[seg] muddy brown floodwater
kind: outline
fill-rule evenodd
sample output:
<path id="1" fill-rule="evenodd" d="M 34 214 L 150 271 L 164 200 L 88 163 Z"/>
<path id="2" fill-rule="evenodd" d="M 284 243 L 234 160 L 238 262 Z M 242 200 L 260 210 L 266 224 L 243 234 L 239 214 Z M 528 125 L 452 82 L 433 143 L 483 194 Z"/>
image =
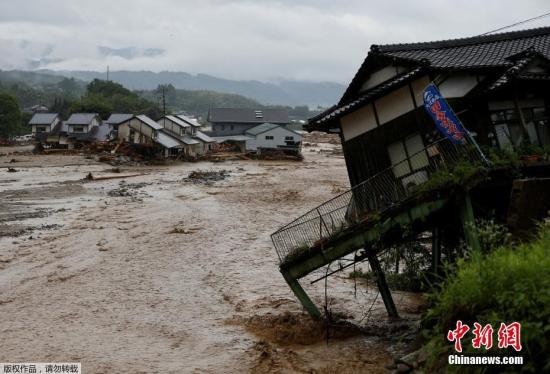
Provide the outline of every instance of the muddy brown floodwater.
<path id="1" fill-rule="evenodd" d="M 301 308 L 279 273 L 277 256 L 270 242 L 270 233 L 299 215 L 347 188 L 348 180 L 343 157 L 329 152 L 339 145 L 320 144 L 315 148 L 304 148 L 304 162 L 278 161 L 242 161 L 185 163 L 168 166 L 123 168 L 123 172 L 142 172 L 147 174 L 122 180 L 84 181 L 86 174 L 108 172 L 111 167 L 80 156 L 5 154 L 9 149 L 2 149 L 0 160 L 0 362 L 82 362 L 84 373 L 289 372 L 383 372 L 398 348 L 385 332 L 369 334 L 348 325 L 331 328 L 327 344 L 324 324 L 311 321 Z M 354 283 L 343 273 L 327 280 L 330 309 L 361 326 L 385 326 L 385 308 L 373 289 L 360 284 L 355 294 Z M 185 178 L 196 169 L 229 171 L 226 179 L 206 183 L 192 183 Z M 414 319 L 420 303 L 414 295 L 395 293 L 396 302 L 405 318 Z M 323 281 L 312 285 L 305 279 L 303 285 L 318 305 L 325 303 Z M 7 173 L 7 166 L 15 168 L 17 172 Z"/>

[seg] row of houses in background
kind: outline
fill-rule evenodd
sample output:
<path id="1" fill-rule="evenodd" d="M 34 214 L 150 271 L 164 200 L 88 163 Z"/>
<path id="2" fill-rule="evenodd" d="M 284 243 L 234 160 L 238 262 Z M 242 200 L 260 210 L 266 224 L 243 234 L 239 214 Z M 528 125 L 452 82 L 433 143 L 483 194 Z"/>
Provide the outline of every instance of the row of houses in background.
<path id="1" fill-rule="evenodd" d="M 258 109 L 236 108 L 214 108 L 209 111 L 208 121 L 211 125 L 211 130 L 210 134 L 220 143 L 227 142 L 231 142 L 237 145 L 243 150 L 250 152 L 261 152 L 262 149 L 274 149 L 293 150 L 300 151 L 303 137 L 303 133 L 289 129 L 290 120 L 287 110 L 276 108 Z"/>
<path id="2" fill-rule="evenodd" d="M 73 148 L 84 143 L 101 142 L 124 142 L 149 147 L 157 153 L 167 157 L 176 157 L 180 156 L 195 157 L 208 153 L 217 148 L 217 144 L 226 143 L 233 144 L 243 152 L 260 152 L 264 149 L 278 149 L 300 151 L 302 139 L 301 134 L 286 127 L 290 122 L 286 111 L 278 109 L 260 109 L 214 108 L 209 115 L 211 130 L 204 130 L 197 120 L 185 115 L 166 115 L 156 121 L 144 115 L 122 114 L 112 114 L 105 122 L 95 113 L 74 113 L 64 122 L 57 113 L 36 113 L 29 122 L 34 138 L 46 147 Z"/>

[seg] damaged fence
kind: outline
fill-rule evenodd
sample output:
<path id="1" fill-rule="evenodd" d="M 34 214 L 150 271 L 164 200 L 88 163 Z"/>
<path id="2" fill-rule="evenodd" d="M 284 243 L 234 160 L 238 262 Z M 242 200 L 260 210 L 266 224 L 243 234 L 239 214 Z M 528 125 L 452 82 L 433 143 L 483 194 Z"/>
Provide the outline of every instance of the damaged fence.
<path id="1" fill-rule="evenodd" d="M 473 141 L 460 145 L 453 144 L 449 139 L 443 138 L 402 160 L 355 186 L 351 189 L 322 204 L 281 228 L 271 235 L 272 240 L 281 263 L 290 255 L 315 246 L 329 239 L 347 228 L 383 212 L 418 193 L 419 187 L 430 179 L 437 170 L 448 170 L 461 161 L 480 164 L 484 162 L 484 157 Z"/>

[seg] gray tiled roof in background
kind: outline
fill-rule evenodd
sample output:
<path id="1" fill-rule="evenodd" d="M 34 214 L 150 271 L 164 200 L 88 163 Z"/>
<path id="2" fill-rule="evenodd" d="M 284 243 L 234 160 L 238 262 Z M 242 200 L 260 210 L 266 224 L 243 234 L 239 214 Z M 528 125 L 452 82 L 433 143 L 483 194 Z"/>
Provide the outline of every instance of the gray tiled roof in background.
<path id="1" fill-rule="evenodd" d="M 115 125 L 117 125 L 127 121 L 134 117 L 134 115 L 133 114 L 113 113 L 115 114 L 111 114 L 109 118 L 105 121 L 105 123 Z"/>
<path id="2" fill-rule="evenodd" d="M 56 118 L 58 117 L 58 113 L 35 113 L 29 122 L 30 125 L 45 124 L 49 125 L 53 123 Z"/>
<path id="3" fill-rule="evenodd" d="M 247 130 L 245 133 L 248 135 L 256 136 L 257 135 L 273 129 L 279 127 L 279 125 L 271 123 L 264 123 L 260 125 L 259 125 Z"/>
<path id="4" fill-rule="evenodd" d="M 237 108 L 212 108 L 209 113 L 208 121 L 214 123 L 218 122 L 233 123 L 265 123 L 265 122 L 281 124 L 286 124 L 290 123 L 288 111 L 284 109 L 273 108 L 259 109 Z"/>
<path id="5" fill-rule="evenodd" d="M 65 121 L 66 125 L 89 125 L 95 117 L 99 117 L 97 113 L 75 113 L 71 115 L 67 121 Z"/>

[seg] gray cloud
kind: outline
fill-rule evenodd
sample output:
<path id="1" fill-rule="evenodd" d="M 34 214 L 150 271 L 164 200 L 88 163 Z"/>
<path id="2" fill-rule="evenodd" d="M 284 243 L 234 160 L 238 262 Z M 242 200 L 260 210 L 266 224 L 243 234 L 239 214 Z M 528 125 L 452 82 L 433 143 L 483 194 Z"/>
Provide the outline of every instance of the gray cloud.
<path id="1" fill-rule="evenodd" d="M 0 69 L 33 68 L 88 70 L 104 70 L 108 64 L 112 70 L 167 70 L 216 75 L 228 78 L 269 80 L 286 79 L 324 80 L 346 82 L 351 78 L 366 55 L 371 44 L 434 40 L 476 35 L 550 10 L 546 0 L 523 2 L 508 0 L 484 0 L 443 1 L 439 0 L 401 1 L 254 0 L 96 0 L 92 2 L 77 0 L 0 1 Z M 550 25 L 550 18 L 523 26 L 530 27 Z"/>
<path id="2" fill-rule="evenodd" d="M 133 59 L 142 56 L 149 57 L 153 57 L 161 55 L 166 51 L 159 48 L 150 48 L 142 49 L 134 47 L 112 48 L 104 46 L 98 46 L 98 51 L 102 57 L 106 57 L 113 56 L 121 57 L 125 59 Z"/>

